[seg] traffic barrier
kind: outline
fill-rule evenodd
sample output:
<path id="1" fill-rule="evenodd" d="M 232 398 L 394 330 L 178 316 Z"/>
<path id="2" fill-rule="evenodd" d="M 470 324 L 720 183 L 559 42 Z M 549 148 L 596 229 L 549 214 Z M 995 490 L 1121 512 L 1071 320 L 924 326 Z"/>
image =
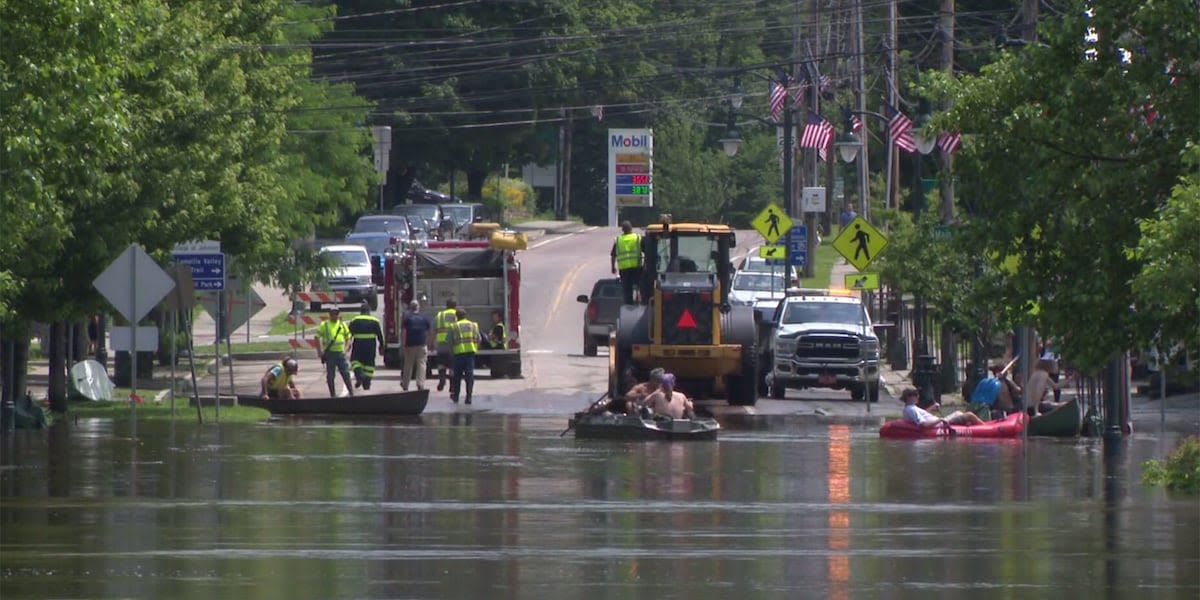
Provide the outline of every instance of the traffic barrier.
<path id="1" fill-rule="evenodd" d="M 300 292 L 296 294 L 296 300 L 305 302 L 332 303 L 342 303 L 344 300 L 344 292 L 315 292 Z"/>
<path id="2" fill-rule="evenodd" d="M 318 325 L 329 318 L 326 314 L 319 317 L 311 316 L 307 314 L 298 315 L 290 314 L 287 318 L 287 323 L 294 325 L 301 323 L 308 325 Z"/>
<path id="3" fill-rule="evenodd" d="M 299 339 L 292 338 L 294 339 L 289 340 L 289 345 L 295 349 L 302 349 L 306 347 L 317 349 L 319 344 L 317 339 L 313 338 Z"/>

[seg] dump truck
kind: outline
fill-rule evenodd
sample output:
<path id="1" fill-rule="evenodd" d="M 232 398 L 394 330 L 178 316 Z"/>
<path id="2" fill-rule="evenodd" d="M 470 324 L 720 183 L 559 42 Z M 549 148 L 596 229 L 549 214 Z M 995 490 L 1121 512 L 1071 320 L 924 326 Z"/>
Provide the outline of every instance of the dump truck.
<path id="1" fill-rule="evenodd" d="M 644 268 L 638 304 L 622 306 L 615 331 L 610 337 L 609 370 L 609 393 L 618 398 L 638 381 L 646 379 L 650 370 L 660 367 L 675 375 L 680 390 L 695 398 L 726 398 L 731 405 L 753 405 L 757 402 L 760 380 L 766 373 L 760 370 L 757 328 L 753 306 L 733 306 L 729 298 L 732 267 L 729 254 L 736 243 L 735 231 L 723 224 L 671 223 L 667 216 L 662 222 L 647 226 L 643 236 Z"/>

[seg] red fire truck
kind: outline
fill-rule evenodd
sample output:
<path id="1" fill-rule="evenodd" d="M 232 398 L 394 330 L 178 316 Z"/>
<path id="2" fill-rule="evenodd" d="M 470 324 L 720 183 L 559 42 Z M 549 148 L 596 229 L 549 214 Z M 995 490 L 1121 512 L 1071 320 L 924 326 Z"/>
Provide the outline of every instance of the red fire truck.
<path id="1" fill-rule="evenodd" d="M 493 327 L 493 311 L 500 311 L 508 339 L 504 348 L 494 349 L 481 347 L 476 357 L 477 367 L 490 369 L 492 377 L 520 378 L 522 373 L 519 333 L 520 319 L 520 266 L 514 247 L 507 247 L 502 237 L 490 240 L 460 240 L 429 242 L 428 247 L 408 247 L 386 259 L 383 302 L 386 345 L 383 353 L 385 366 L 396 369 L 402 362 L 402 342 L 401 319 L 411 300 L 418 299 L 424 312 L 431 318 L 445 308 L 446 300 L 453 299 L 480 328 L 485 335 Z"/>

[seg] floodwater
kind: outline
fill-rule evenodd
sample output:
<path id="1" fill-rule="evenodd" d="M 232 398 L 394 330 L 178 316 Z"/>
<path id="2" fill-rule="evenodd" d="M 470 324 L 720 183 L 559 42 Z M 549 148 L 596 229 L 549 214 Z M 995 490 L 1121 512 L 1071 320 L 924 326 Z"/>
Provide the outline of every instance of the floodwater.
<path id="1" fill-rule="evenodd" d="M 407 422 L 276 421 L 254 424 L 139 423 L 137 441 L 128 438 L 128 422 L 91 420 L 0 438 L 0 598 L 71 598 L 245 599 L 260 598 L 812 598 L 1200 598 L 1200 503 L 1140 484 L 1143 461 L 1164 456 L 1183 434 L 1151 431 L 1107 445 L 1097 439 L 881 441 L 874 425 L 831 425 L 782 416 L 727 425 L 718 442 L 615 442 L 575 440 L 560 417 L 478 413 L 427 415 Z"/>

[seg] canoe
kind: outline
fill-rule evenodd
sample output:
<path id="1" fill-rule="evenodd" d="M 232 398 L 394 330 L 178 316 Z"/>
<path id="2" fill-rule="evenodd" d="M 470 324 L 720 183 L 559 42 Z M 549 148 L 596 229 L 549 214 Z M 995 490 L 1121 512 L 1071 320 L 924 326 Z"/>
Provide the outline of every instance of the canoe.
<path id="1" fill-rule="evenodd" d="M 715 440 L 720 429 L 719 423 L 713 418 L 673 419 L 664 416 L 648 417 L 633 415 L 616 415 L 609 413 L 596 413 L 579 412 L 569 422 L 569 427 L 574 429 L 576 438 L 585 439 L 660 440 Z"/>
<path id="2" fill-rule="evenodd" d="M 260 396 L 238 395 L 239 405 L 260 407 L 268 410 L 274 415 L 334 415 L 357 416 L 411 416 L 420 415 L 428 403 L 429 389 L 401 392 L 373 394 L 362 393 L 354 396 L 333 398 L 327 397 L 302 398 L 295 400 L 273 400 L 263 401 Z"/>
<path id="3" fill-rule="evenodd" d="M 1051 411 L 1031 418 L 1028 425 L 1028 435 L 1063 437 L 1072 437 L 1080 435 L 1082 428 L 1083 410 L 1076 396 Z"/>
<path id="4" fill-rule="evenodd" d="M 905 419 L 886 421 L 880 429 L 880 436 L 885 438 L 904 439 L 943 438 L 1013 438 L 1020 437 L 1028 422 L 1028 417 L 1022 412 L 1016 412 L 1001 420 L 990 421 L 980 425 L 969 426 L 961 425 L 942 425 L 930 428 L 921 428 Z"/>

